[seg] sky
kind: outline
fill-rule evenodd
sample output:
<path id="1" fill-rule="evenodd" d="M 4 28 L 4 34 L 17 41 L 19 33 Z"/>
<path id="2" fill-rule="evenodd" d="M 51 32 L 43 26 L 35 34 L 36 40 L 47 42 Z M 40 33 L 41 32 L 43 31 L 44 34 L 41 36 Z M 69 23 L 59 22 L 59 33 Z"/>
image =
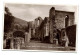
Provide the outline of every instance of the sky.
<path id="1" fill-rule="evenodd" d="M 18 18 L 22 19 L 26 21 L 32 21 L 36 18 L 40 16 L 43 20 L 45 17 L 49 17 L 49 11 L 51 7 L 55 7 L 55 10 L 65 11 L 74 12 L 76 11 L 76 6 L 72 6 L 60 5 L 43 5 L 29 4 L 10 4 L 8 3 L 4 5 L 7 7 L 8 7 L 13 16 L 17 17 Z"/>

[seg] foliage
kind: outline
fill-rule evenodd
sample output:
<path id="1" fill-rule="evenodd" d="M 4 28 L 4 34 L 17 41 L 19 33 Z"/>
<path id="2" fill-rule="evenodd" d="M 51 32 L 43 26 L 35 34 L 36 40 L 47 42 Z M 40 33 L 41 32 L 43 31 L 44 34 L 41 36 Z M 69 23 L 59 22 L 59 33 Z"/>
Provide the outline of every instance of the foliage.
<path id="1" fill-rule="evenodd" d="M 11 26 L 14 20 L 14 15 L 13 17 L 8 8 L 9 7 L 5 7 L 5 11 L 4 18 L 4 32 L 9 32 L 11 28 Z"/>

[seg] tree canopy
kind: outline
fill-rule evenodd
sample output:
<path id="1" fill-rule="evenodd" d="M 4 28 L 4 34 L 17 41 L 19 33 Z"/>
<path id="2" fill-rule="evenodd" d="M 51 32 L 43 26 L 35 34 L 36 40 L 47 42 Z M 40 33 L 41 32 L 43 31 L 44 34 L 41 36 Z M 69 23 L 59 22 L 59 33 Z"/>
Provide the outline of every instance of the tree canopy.
<path id="1" fill-rule="evenodd" d="M 14 20 L 14 16 L 12 14 L 9 10 L 8 7 L 5 7 L 4 20 L 4 32 L 6 32 L 10 31 L 11 27 L 12 24 Z"/>

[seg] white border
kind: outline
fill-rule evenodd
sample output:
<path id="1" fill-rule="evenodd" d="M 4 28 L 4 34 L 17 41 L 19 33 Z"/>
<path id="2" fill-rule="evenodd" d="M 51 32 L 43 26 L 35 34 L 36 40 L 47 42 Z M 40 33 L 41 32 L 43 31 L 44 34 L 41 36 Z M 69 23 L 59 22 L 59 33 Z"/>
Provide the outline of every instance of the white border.
<path id="1" fill-rule="evenodd" d="M 66 0 L 66 1 L 65 0 L 61 0 L 59 1 L 59 0 L 5 0 L 0 2 L 0 8 L 1 10 L 0 10 L 0 15 L 2 16 L 0 17 L 0 24 L 1 26 L 0 29 L 2 30 L 0 32 L 1 37 L 0 37 L 0 43 L 2 44 L 0 45 L 1 49 L 0 50 L 1 53 L 3 53 L 1 54 L 2 55 L 2 54 L 5 55 L 6 54 L 6 55 L 13 55 L 13 52 L 15 55 L 18 55 L 19 54 L 19 55 L 26 54 L 23 52 L 24 50 L 22 50 L 22 53 L 21 50 L 20 51 L 17 51 L 15 50 L 15 51 L 8 50 L 8 51 L 2 51 L 2 46 L 3 44 L 2 43 L 3 43 L 3 21 L 4 20 L 3 17 L 4 17 L 3 12 L 4 10 L 3 9 L 4 8 L 4 4 L 3 3 L 43 4 L 44 5 L 45 4 L 49 5 L 50 4 L 50 5 L 59 5 L 60 4 L 60 5 L 78 5 L 79 4 L 79 0 Z M 79 37 L 79 34 L 80 32 L 79 32 L 80 25 L 79 25 L 79 19 L 77 19 L 78 20 L 77 24 L 78 23 L 78 26 L 77 26 L 77 34 L 76 34 L 77 36 L 76 36 L 77 41 L 76 41 L 76 51 L 77 51 L 76 55 L 78 53 L 79 54 L 78 52 L 79 52 L 79 46 L 80 46 L 80 44 L 79 43 L 80 41 L 79 41 L 80 37 Z M 49 52 L 48 51 L 43 51 L 46 52 L 46 55 L 48 55 L 48 52 L 49 54 L 52 54 L 52 52 L 54 52 L 54 51 L 49 51 Z M 70 52 L 71 54 L 74 54 L 73 52 Z M 80 14 L 77 11 L 78 15 L 77 16 Z M 65 53 L 68 54 L 69 52 Z M 35 51 L 32 51 L 32 53 Z M 60 54 L 57 54 L 57 55 L 60 55 Z M 28 54 L 30 54 L 30 52 Z M 80 12 L 79 10 L 78 10 Z M 79 18 L 77 17 L 77 18 Z M 6 52 L 4 53 L 4 52 Z M 44 54 L 42 53 L 42 54 Z M 31 51 L 31 50 L 30 50 Z M 49 52 L 50 52 L 50 53 Z M 35 54 L 35 53 L 34 53 Z M 55 54 L 55 53 L 54 53 Z"/>
<path id="2" fill-rule="evenodd" d="M 75 51 L 58 51 L 56 50 L 54 51 L 54 50 L 25 50 L 25 49 L 22 50 L 22 49 L 3 49 L 3 43 L 2 43 L 2 50 L 4 50 L 4 51 L 13 51 L 14 50 L 14 51 L 40 51 L 41 52 L 44 51 L 44 52 L 52 51 L 52 52 L 68 52 L 69 54 L 70 52 L 76 53 L 77 51 L 76 52 L 77 44 L 75 48 Z M 24 4 L 24 3 L 7 3 L 7 4 Z M 47 4 L 34 4 L 34 5 L 45 5 L 46 6 Z M 77 35 L 76 35 L 76 43 L 77 43 Z M 4 23 L 4 16 L 3 16 L 3 23 Z M 6 3 L 5 2 L 3 7 L 5 7 L 5 5 Z M 70 5 L 70 6 L 74 6 L 74 5 Z M 76 9 L 79 7 L 76 5 L 77 8 Z M 4 14 L 4 11 L 3 11 L 3 14 Z M 4 31 L 3 31 L 3 34 L 4 34 Z M 66 5 L 64 5 L 65 7 Z M 75 12 L 77 12 L 77 10 Z M 58 6 L 59 4 L 57 5 Z M 76 29 L 76 30 L 78 30 Z M 29 4 L 28 5 L 29 5 Z M 50 5 L 50 4 L 49 4 Z M 54 6 L 54 5 L 53 5 Z M 61 5 L 60 5 L 61 6 Z M 63 6 L 63 5 L 62 6 Z M 4 26 L 4 25 L 3 25 Z M 4 27 L 3 27 L 4 28 Z M 3 40 L 2 40 L 3 41 Z"/>

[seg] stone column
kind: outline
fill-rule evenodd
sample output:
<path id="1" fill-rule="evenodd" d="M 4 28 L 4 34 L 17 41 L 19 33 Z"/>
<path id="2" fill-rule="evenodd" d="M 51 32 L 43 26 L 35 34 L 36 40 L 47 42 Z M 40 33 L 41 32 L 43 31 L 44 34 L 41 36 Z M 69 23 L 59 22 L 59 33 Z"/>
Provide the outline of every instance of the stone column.
<path id="1" fill-rule="evenodd" d="M 50 43 L 53 43 L 53 39 L 57 36 L 53 34 L 56 34 L 56 29 L 55 16 L 55 8 L 53 6 L 50 10 L 49 15 L 49 23 L 50 35 Z"/>
<path id="2" fill-rule="evenodd" d="M 25 33 L 25 40 L 27 43 L 30 42 L 31 36 L 31 28 L 29 28 L 29 33 Z"/>
<path id="3" fill-rule="evenodd" d="M 12 38 L 11 41 L 11 49 L 14 49 L 14 43 Z"/>
<path id="4" fill-rule="evenodd" d="M 65 31 L 65 36 L 64 36 L 66 43 L 65 42 L 65 47 L 68 47 L 69 42 L 68 35 L 67 37 L 66 33 Z"/>

